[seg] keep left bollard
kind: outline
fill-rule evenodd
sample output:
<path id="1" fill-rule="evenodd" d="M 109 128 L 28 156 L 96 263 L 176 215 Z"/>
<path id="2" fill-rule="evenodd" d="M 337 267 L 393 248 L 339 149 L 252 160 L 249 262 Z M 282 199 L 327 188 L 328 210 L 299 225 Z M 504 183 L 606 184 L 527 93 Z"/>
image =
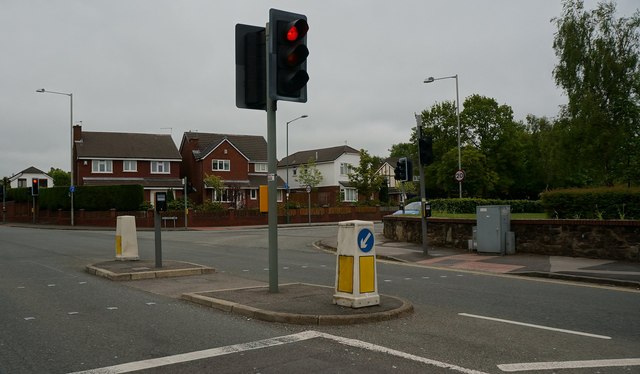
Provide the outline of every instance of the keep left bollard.
<path id="1" fill-rule="evenodd" d="M 138 249 L 136 226 L 134 216 L 117 216 L 116 237 L 116 260 L 120 260 L 124 261 L 131 260 L 139 260 Z"/>
<path id="2" fill-rule="evenodd" d="M 380 298 L 377 291 L 377 281 L 375 241 L 373 222 L 353 220 L 339 223 L 336 272 L 335 292 L 333 298 L 333 304 L 355 308 L 378 305 L 380 304 Z"/>

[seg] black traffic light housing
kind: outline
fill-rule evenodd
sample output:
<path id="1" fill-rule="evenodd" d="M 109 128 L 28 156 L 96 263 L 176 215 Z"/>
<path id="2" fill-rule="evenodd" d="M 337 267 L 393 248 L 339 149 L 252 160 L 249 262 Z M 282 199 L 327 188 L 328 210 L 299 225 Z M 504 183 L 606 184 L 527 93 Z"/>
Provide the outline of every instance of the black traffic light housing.
<path id="1" fill-rule="evenodd" d="M 272 100 L 307 102 L 307 91 L 306 87 L 309 77 L 307 71 L 307 58 L 309 54 L 306 35 L 309 28 L 306 15 L 293 13 L 275 9 L 270 9 L 269 16 L 270 38 L 269 83 L 269 96 Z"/>
<path id="2" fill-rule="evenodd" d="M 413 181 L 413 165 L 411 160 L 405 157 L 401 157 L 398 161 L 396 165 L 394 176 L 397 181 Z"/>
<path id="3" fill-rule="evenodd" d="M 433 141 L 431 135 L 428 135 L 419 139 L 419 154 L 420 162 L 422 166 L 426 166 L 432 164 L 434 160 L 433 149 Z"/>
<path id="4" fill-rule="evenodd" d="M 37 178 L 32 178 L 32 182 L 31 189 L 32 196 L 38 196 L 39 194 L 39 179 Z"/>
<path id="5" fill-rule="evenodd" d="M 236 24 L 235 33 L 235 41 L 236 49 L 235 53 L 236 69 L 236 107 L 241 108 L 266 110 L 266 58 L 265 31 L 264 27 L 240 24 Z"/>

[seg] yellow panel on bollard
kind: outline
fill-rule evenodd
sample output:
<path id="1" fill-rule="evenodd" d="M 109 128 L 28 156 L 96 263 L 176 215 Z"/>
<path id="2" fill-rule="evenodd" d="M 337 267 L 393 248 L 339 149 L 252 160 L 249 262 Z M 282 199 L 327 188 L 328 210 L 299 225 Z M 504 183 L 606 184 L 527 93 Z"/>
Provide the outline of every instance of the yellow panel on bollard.
<path id="1" fill-rule="evenodd" d="M 377 292 L 377 275 L 375 263 L 375 239 L 373 222 L 354 220 L 340 222 L 339 225 L 336 270 L 335 292 L 333 298 L 333 304 L 355 308 L 378 305 L 380 304 L 380 298 Z"/>
<path id="2" fill-rule="evenodd" d="M 129 260 L 139 260 L 138 249 L 136 226 L 134 216 L 117 216 L 116 235 L 116 260 L 120 260 L 124 261 Z"/>

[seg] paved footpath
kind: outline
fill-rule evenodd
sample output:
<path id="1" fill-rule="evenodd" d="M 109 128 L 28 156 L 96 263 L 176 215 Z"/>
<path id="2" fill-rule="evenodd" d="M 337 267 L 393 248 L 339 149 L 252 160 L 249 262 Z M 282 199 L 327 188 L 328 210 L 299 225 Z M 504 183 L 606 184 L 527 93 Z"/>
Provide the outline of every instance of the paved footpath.
<path id="1" fill-rule="evenodd" d="M 380 234 L 376 234 L 376 254 L 380 258 L 404 262 L 424 266 L 483 272 L 523 275 L 552 278 L 636 288 L 640 290 L 640 262 L 630 262 L 595 259 L 554 256 L 519 253 L 504 256 L 481 254 L 460 249 L 431 247 L 427 246 L 427 254 L 424 254 L 421 244 L 391 241 Z M 317 245 L 333 251 L 337 246 L 337 238 L 330 238 L 319 241 Z"/>

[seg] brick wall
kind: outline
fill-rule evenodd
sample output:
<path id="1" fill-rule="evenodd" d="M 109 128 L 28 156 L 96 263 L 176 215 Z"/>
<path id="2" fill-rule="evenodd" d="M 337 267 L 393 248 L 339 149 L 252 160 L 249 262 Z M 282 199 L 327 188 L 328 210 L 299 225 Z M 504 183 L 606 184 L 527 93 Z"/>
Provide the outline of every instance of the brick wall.
<path id="1" fill-rule="evenodd" d="M 510 226 L 515 235 L 517 252 L 551 255 L 594 258 L 629 261 L 640 261 L 640 221 L 632 220 L 511 220 Z M 429 218 L 427 233 L 429 243 L 434 246 L 468 248 L 468 242 L 472 237 L 473 226 L 476 226 L 476 221 L 469 219 L 457 219 Z M 422 243 L 420 217 L 411 217 L 385 216 L 383 220 L 385 237 L 393 240 Z"/>

